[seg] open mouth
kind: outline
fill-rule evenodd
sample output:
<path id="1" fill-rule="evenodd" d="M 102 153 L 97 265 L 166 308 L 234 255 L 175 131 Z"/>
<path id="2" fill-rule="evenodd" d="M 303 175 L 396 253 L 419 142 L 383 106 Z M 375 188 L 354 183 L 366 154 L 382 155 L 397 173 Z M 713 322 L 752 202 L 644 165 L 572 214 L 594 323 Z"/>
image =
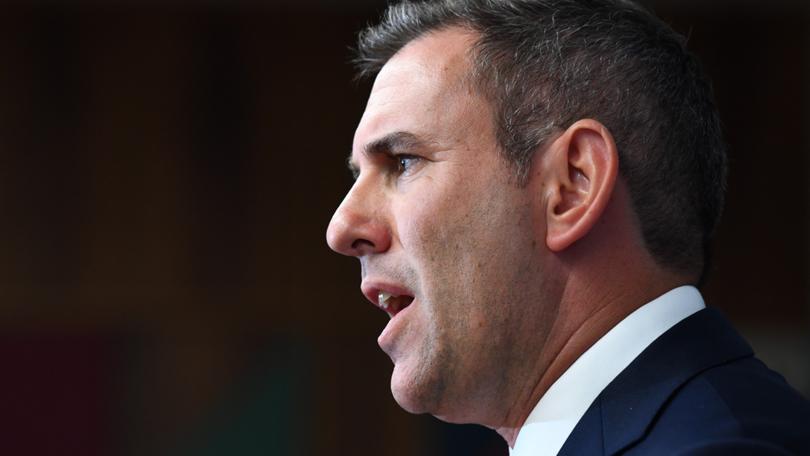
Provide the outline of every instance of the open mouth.
<path id="1" fill-rule="evenodd" d="M 391 294 L 386 292 L 380 291 L 378 294 L 378 306 L 388 313 L 390 318 L 392 318 L 398 313 L 406 308 L 413 302 L 414 298 L 413 296 L 402 295 L 400 296 Z"/>

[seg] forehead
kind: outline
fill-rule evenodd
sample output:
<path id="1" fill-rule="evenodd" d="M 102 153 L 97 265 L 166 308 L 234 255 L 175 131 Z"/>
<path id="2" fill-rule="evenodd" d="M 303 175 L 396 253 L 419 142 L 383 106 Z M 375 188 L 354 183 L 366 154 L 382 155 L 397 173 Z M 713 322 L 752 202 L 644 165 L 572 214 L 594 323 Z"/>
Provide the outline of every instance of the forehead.
<path id="1" fill-rule="evenodd" d="M 383 67 L 377 77 L 372 92 L 372 96 L 376 91 L 385 89 L 388 85 L 400 83 L 402 79 L 418 78 L 425 83 L 430 82 L 445 89 L 460 86 L 470 70 L 470 52 L 477 36 L 472 32 L 459 26 L 426 33 L 408 43 L 389 60 Z"/>
<path id="2" fill-rule="evenodd" d="M 354 152 L 362 150 L 363 146 L 382 136 L 398 131 L 405 131 L 430 140 L 437 139 L 429 137 L 448 133 L 441 127 L 449 125 L 448 118 L 465 114 L 476 101 L 467 82 L 470 74 L 470 51 L 477 37 L 471 32 L 458 27 L 428 33 L 412 41 L 405 46 L 386 63 L 376 78 L 364 113 L 355 135 Z"/>

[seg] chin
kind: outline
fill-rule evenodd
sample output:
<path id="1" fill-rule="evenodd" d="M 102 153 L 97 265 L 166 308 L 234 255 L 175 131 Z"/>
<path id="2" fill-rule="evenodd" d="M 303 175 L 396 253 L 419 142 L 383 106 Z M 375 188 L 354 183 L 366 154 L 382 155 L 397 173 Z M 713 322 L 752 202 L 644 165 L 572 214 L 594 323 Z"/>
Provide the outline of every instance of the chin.
<path id="1" fill-rule="evenodd" d="M 438 387 L 441 383 L 430 377 L 426 378 L 426 372 L 421 372 L 406 368 L 402 365 L 395 365 L 391 378 L 390 386 L 393 397 L 400 407 L 410 413 L 417 414 L 427 413 L 435 416 L 439 411 L 441 391 L 444 388 Z"/>
<path id="2" fill-rule="evenodd" d="M 391 391 L 394 399 L 400 407 L 410 413 L 416 414 L 427 413 L 431 413 L 418 391 L 418 386 L 411 380 L 398 378 L 396 372 L 392 375 L 391 382 Z"/>
<path id="3" fill-rule="evenodd" d="M 415 378 L 402 375 L 395 369 L 391 379 L 391 389 L 394 399 L 401 408 L 412 414 L 429 414 L 445 422 L 457 424 L 469 423 L 464 414 L 448 406 L 444 393 L 446 388 L 438 381 L 426 381 L 422 378 Z"/>
<path id="4" fill-rule="evenodd" d="M 426 401 L 424 397 L 411 389 L 401 389 L 395 388 L 392 384 L 392 393 L 397 404 L 406 411 L 413 414 L 429 414 L 442 421 L 455 424 L 465 424 L 473 422 L 468 419 L 462 414 L 454 413 L 458 411 L 449 410 L 435 401 Z"/>
<path id="5" fill-rule="evenodd" d="M 416 414 L 429 413 L 419 402 L 413 399 L 410 395 L 401 393 L 394 389 L 392 389 L 394 399 L 401 408 L 409 413 Z"/>
<path id="6" fill-rule="evenodd" d="M 475 410 L 469 409 L 462 403 L 448 399 L 446 385 L 438 381 L 428 381 L 403 375 L 395 368 L 391 381 L 391 391 L 394 399 L 401 408 L 412 414 L 429 414 L 442 421 L 455 424 L 483 423 L 483 420 L 476 420 Z"/>

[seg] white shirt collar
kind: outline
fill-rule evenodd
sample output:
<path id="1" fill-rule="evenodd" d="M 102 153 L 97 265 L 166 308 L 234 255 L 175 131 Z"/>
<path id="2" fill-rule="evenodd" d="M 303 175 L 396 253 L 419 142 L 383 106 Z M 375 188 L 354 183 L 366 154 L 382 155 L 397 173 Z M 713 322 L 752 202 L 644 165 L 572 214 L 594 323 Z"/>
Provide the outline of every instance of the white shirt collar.
<path id="1" fill-rule="evenodd" d="M 602 337 L 578 358 L 552 385 L 533 409 L 518 434 L 514 448 L 510 450 L 510 456 L 527 456 L 556 455 L 578 422 L 603 389 L 658 337 L 682 320 L 706 307 L 698 290 L 691 286 L 683 286 L 672 290 L 639 308 L 625 318 Z"/>

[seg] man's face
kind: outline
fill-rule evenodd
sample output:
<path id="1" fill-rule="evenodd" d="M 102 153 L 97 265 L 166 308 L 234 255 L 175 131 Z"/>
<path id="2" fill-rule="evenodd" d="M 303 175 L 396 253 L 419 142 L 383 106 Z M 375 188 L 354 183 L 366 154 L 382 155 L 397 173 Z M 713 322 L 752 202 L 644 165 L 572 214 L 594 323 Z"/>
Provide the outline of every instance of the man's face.
<path id="1" fill-rule="evenodd" d="M 380 292 L 401 297 L 387 300 L 390 320 L 377 341 L 395 364 L 390 385 L 396 400 L 405 409 L 415 413 L 428 412 L 451 422 L 485 422 L 514 388 L 532 387 L 513 384 L 527 364 L 520 356 L 535 349 L 526 345 L 546 334 L 556 312 L 555 305 L 537 305 L 549 300 L 543 261 L 545 256 L 542 202 L 536 186 L 516 187 L 509 166 L 502 160 L 494 135 L 491 108 L 463 78 L 469 73 L 468 50 L 474 36 L 455 28 L 422 36 L 405 47 L 386 64 L 375 81 L 368 104 L 355 135 L 351 163 L 359 172 L 356 182 L 333 217 L 326 236 L 333 250 L 360 258 L 363 293 L 377 305 Z"/>

